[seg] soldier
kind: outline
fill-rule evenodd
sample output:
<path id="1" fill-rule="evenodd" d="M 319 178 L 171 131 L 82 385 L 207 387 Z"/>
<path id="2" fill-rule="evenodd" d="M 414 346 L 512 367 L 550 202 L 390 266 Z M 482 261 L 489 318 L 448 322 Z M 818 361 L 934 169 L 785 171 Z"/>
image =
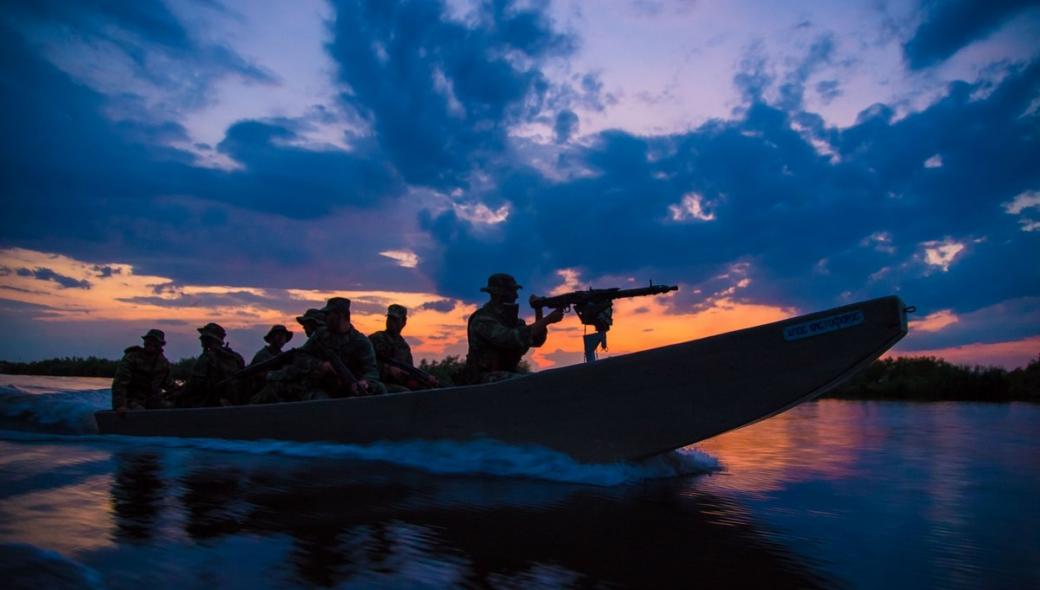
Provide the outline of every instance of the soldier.
<path id="1" fill-rule="evenodd" d="M 297 316 L 296 321 L 303 327 L 306 337 L 312 336 L 315 331 L 325 323 L 325 318 L 323 313 L 316 309 L 310 308 L 301 316 Z"/>
<path id="2" fill-rule="evenodd" d="M 192 407 L 230 405 L 239 402 L 236 384 L 231 377 L 245 366 L 243 358 L 223 342 L 227 332 L 217 323 L 209 323 L 198 330 L 203 351 L 195 363 L 188 381 L 177 399 L 177 407 Z"/>
<path id="3" fill-rule="evenodd" d="M 322 311 L 325 315 L 325 325 L 319 328 L 301 348 L 304 353 L 321 361 L 323 372 L 337 376 L 339 384 L 328 392 L 333 397 L 348 395 L 370 395 L 387 392 L 379 378 L 379 372 L 373 348 L 368 338 L 353 327 L 350 320 L 350 300 L 342 297 L 330 298 Z"/>
<path id="4" fill-rule="evenodd" d="M 263 383 L 256 394 L 250 400 L 250 404 L 259 404 L 314 400 L 329 397 L 325 390 L 335 388 L 326 383 L 331 380 L 335 381 L 334 376 L 323 373 L 322 362 L 313 356 L 302 352 L 298 349 L 291 361 L 286 366 L 267 372 Z M 321 327 L 325 325 L 325 315 L 320 310 L 311 308 L 295 319 L 303 328 L 305 335 L 309 338 Z"/>
<path id="5" fill-rule="evenodd" d="M 488 278 L 486 287 L 480 289 L 490 294 L 490 301 L 470 316 L 468 323 L 468 335 L 469 349 L 466 360 L 465 379 L 471 383 L 489 383 L 519 376 L 518 366 L 521 359 L 531 347 L 540 347 L 547 339 L 547 325 L 562 321 L 563 309 L 557 309 L 528 326 L 523 319 L 518 317 L 519 307 L 516 303 L 518 290 L 522 288 L 511 275 L 497 272 Z"/>
<path id="6" fill-rule="evenodd" d="M 407 309 L 399 304 L 392 304 L 387 308 L 386 329 L 369 335 L 379 364 L 380 378 L 390 392 L 400 392 L 437 386 L 436 379 L 431 375 L 425 374 L 414 367 L 413 359 L 409 345 L 400 333 L 407 323 Z"/>
<path id="7" fill-rule="evenodd" d="M 273 326 L 263 338 L 268 344 L 259 350 L 252 359 L 251 365 L 269 360 L 282 352 L 282 348 L 293 338 L 293 332 L 289 330 L 283 325 L 279 324 Z"/>
<path id="8" fill-rule="evenodd" d="M 250 366 L 270 360 L 280 354 L 285 344 L 292 339 L 293 333 L 282 324 L 273 326 L 263 338 L 268 344 L 259 350 L 252 359 Z M 267 371 L 263 371 L 241 381 L 237 385 L 242 391 L 244 398 L 250 398 L 264 386 Z"/>
<path id="9" fill-rule="evenodd" d="M 165 342 L 164 332 L 157 329 L 151 329 L 143 337 L 143 346 L 133 346 L 126 349 L 123 357 L 118 364 L 112 385 L 112 408 L 121 414 L 128 410 L 157 409 L 162 407 L 162 396 L 165 389 L 171 387 L 170 372 L 170 365 L 163 353 Z"/>

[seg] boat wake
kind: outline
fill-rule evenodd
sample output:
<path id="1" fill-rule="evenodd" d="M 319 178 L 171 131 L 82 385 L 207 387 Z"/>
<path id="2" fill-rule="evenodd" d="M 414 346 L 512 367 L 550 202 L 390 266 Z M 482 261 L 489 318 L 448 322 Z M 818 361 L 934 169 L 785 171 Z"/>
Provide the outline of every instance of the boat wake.
<path id="1" fill-rule="evenodd" d="M 524 477 L 563 482 L 608 486 L 628 484 L 646 480 L 708 473 L 721 468 L 717 458 L 696 449 L 682 449 L 642 461 L 604 464 L 579 463 L 567 455 L 538 446 L 510 445 L 491 440 L 463 442 L 445 441 L 422 441 L 380 442 L 368 444 L 310 443 L 268 440 L 254 441 L 168 437 L 136 437 L 98 434 L 92 413 L 109 408 L 111 390 L 69 391 L 41 394 L 6 386 L 0 388 L 0 417 L 3 421 L 0 440 L 127 445 L 135 447 L 183 448 L 222 452 L 386 462 L 440 474 L 475 474 L 508 477 Z"/>

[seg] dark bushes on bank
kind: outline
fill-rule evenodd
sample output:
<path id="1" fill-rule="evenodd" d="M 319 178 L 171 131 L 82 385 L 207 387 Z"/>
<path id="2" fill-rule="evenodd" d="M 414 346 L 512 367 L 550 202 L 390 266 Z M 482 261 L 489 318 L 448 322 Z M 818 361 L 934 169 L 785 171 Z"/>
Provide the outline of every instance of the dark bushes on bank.
<path id="1" fill-rule="evenodd" d="M 0 361 L 0 373 L 20 375 L 71 376 L 82 377 L 114 377 L 118 361 L 91 356 L 86 358 L 80 357 L 65 357 L 29 362 L 16 362 Z M 196 358 L 192 357 L 183 359 L 175 363 L 171 363 L 171 377 L 176 380 L 186 380 L 190 373 Z"/>
<path id="2" fill-rule="evenodd" d="M 1004 401 L 1019 400 L 1040 402 L 1040 357 L 1030 362 L 1026 367 L 1008 371 L 999 367 L 963 366 L 954 365 L 940 359 L 931 357 L 902 357 L 894 359 L 888 358 L 876 361 L 866 369 L 838 388 L 830 392 L 826 397 L 849 399 L 879 399 L 937 401 L 942 400 L 965 401 Z"/>

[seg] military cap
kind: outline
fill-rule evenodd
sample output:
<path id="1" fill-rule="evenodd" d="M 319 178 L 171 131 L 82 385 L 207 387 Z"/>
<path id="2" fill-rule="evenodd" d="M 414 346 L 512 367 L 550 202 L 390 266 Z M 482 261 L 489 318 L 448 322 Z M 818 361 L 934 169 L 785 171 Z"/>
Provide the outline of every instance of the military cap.
<path id="1" fill-rule="evenodd" d="M 512 293 L 522 288 L 511 275 L 504 273 L 496 273 L 489 276 L 487 280 L 487 286 L 480 289 L 481 291 L 495 294 Z"/>
<path id="2" fill-rule="evenodd" d="M 326 306 L 319 311 L 326 313 L 335 313 L 350 314 L 350 300 L 343 297 L 334 297 L 327 300 Z"/>
<path id="3" fill-rule="evenodd" d="M 292 339 L 293 335 L 293 332 L 289 330 L 283 325 L 279 324 L 280 325 L 274 325 L 264 337 L 263 339 L 268 342 L 270 342 L 273 336 L 277 334 L 283 334 L 287 337 L 287 341 Z"/>
<path id="4" fill-rule="evenodd" d="M 211 322 L 202 327 L 197 329 L 201 336 L 215 339 L 222 342 L 226 336 L 226 330 L 218 324 Z"/>
<path id="5" fill-rule="evenodd" d="M 317 309 L 312 308 L 307 310 L 302 316 L 297 316 L 296 319 L 299 324 L 304 325 L 308 323 L 313 323 L 317 325 L 324 325 L 325 321 L 325 317 L 323 312 Z"/>
<path id="6" fill-rule="evenodd" d="M 407 315 L 407 310 L 404 306 L 397 304 L 392 304 L 388 306 L 387 315 L 401 319 L 405 319 Z"/>
<path id="7" fill-rule="evenodd" d="M 163 331 L 156 329 L 151 329 L 141 338 L 145 340 L 152 339 L 156 341 L 161 345 L 165 345 L 165 335 Z"/>

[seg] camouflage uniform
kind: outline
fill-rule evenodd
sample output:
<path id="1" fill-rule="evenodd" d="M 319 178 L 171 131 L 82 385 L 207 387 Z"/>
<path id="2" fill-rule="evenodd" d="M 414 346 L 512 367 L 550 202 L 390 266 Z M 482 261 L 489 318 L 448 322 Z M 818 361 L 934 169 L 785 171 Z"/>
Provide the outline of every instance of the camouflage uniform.
<path id="1" fill-rule="evenodd" d="M 157 409 L 162 407 L 162 393 L 171 386 L 170 373 L 170 364 L 161 351 L 151 354 L 140 346 L 133 346 L 126 349 L 124 355 L 118 364 L 112 385 L 112 406 L 114 410 L 124 406 L 131 410 L 148 409 Z M 165 344 L 163 332 L 152 329 L 144 338 L 157 338 L 161 344 Z"/>
<path id="2" fill-rule="evenodd" d="M 545 342 L 547 334 L 543 332 L 537 335 L 525 321 L 517 316 L 517 307 L 513 305 L 505 305 L 489 302 L 475 312 L 468 320 L 468 334 L 469 350 L 466 361 L 466 371 L 471 382 L 484 383 L 510 378 L 519 374 L 518 369 L 519 362 L 531 347 L 539 347 Z"/>
<path id="3" fill-rule="evenodd" d="M 267 373 L 265 382 L 258 392 L 250 399 L 250 404 L 279 403 L 283 402 L 304 401 L 328 398 L 326 391 L 335 388 L 335 379 L 323 373 L 322 362 L 313 356 L 297 351 L 294 356 L 292 362 L 281 368 Z"/>
<path id="4" fill-rule="evenodd" d="M 383 383 L 390 389 L 396 391 L 406 391 L 410 389 L 406 383 L 401 383 L 386 362 L 390 360 L 410 367 L 414 366 L 413 359 L 409 345 L 400 333 L 395 334 L 388 330 L 382 330 L 368 336 L 374 350 L 379 366 L 380 377 Z M 388 307 L 388 317 L 395 317 L 403 321 L 407 318 L 407 309 L 397 304 L 393 304 Z"/>
<path id="5" fill-rule="evenodd" d="M 316 331 L 301 348 L 302 352 L 322 362 L 338 357 L 358 380 L 365 380 L 370 384 L 370 394 L 386 393 L 386 390 L 381 381 L 374 350 L 371 343 L 366 336 L 352 327 L 346 334 L 337 334 L 323 326 Z M 332 391 L 334 396 L 339 392 Z"/>
<path id="6" fill-rule="evenodd" d="M 207 347 L 193 365 L 192 372 L 182 393 L 178 396 L 177 406 L 184 407 L 219 406 L 225 400 L 238 404 L 238 386 L 230 378 L 245 366 L 244 358 L 225 344 Z M 204 338 L 212 338 L 222 343 L 226 332 L 218 325 L 212 323 L 198 330 Z"/>
<path id="7" fill-rule="evenodd" d="M 257 364 L 271 359 L 281 353 L 281 350 L 274 350 L 272 346 L 268 345 L 260 349 L 254 356 L 250 364 L 251 365 Z"/>

